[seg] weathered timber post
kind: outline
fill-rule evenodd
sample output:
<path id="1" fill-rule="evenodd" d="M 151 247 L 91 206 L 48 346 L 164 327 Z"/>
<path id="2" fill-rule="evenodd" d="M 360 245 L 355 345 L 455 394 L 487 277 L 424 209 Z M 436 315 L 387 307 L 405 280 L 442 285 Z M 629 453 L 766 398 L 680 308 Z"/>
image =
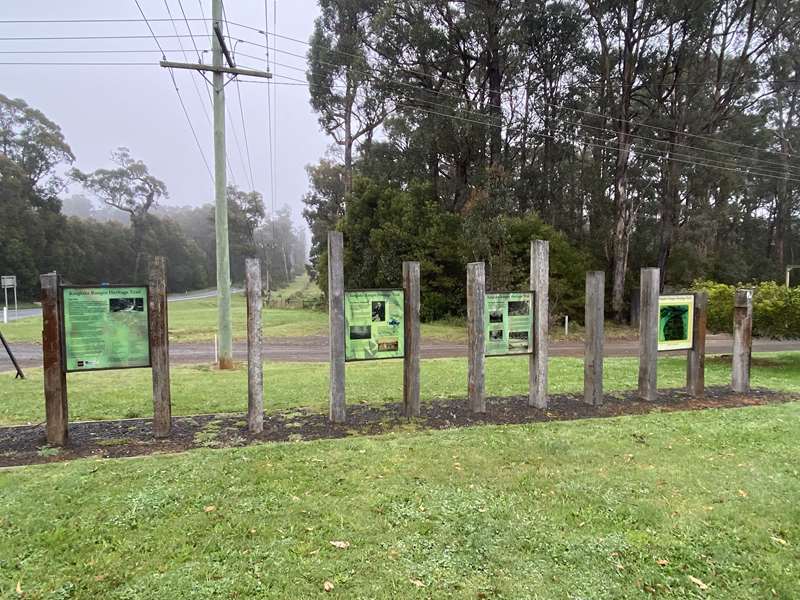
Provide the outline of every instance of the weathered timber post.
<path id="1" fill-rule="evenodd" d="M 691 396 L 699 398 L 704 396 L 705 348 L 706 344 L 707 315 L 708 297 L 707 292 L 702 291 L 694 293 L 694 309 L 692 346 L 687 355 L 687 391 Z"/>
<path id="2" fill-rule="evenodd" d="M 170 378 L 167 299 L 166 286 L 166 258 L 161 256 L 157 256 L 152 259 L 149 272 L 149 336 L 152 377 L 153 399 L 154 412 L 153 417 L 153 428 L 155 437 L 162 438 L 169 436 L 171 429 L 171 401 Z"/>
<path id="3" fill-rule="evenodd" d="M 62 318 L 60 291 L 60 277 L 54 272 L 40 276 L 42 292 L 41 301 L 42 305 L 43 325 L 42 335 L 44 383 L 46 422 L 46 438 L 49 445 L 59 446 L 66 444 L 68 437 L 68 407 L 66 374 L 63 362 Z"/>
<path id="4" fill-rule="evenodd" d="M 247 330 L 248 366 L 248 428 L 251 433 L 261 433 L 263 429 L 264 407 L 262 329 L 262 308 L 263 304 L 262 295 L 261 268 L 260 260 L 253 258 L 249 258 L 245 260 L 246 274 Z"/>
<path id="5" fill-rule="evenodd" d="M 603 402 L 603 367 L 604 327 L 604 295 L 605 273 L 601 271 L 587 272 L 585 288 L 585 344 L 584 367 L 584 402 L 594 406 L 600 406 Z"/>
<path id="6" fill-rule="evenodd" d="M 750 389 L 750 377 L 752 334 L 753 294 L 752 289 L 737 289 L 735 294 L 734 307 L 732 373 L 732 390 L 738 393 L 747 393 Z"/>
<path id="7" fill-rule="evenodd" d="M 341 232 L 331 230 L 328 234 L 328 291 L 329 313 L 330 372 L 329 405 L 329 420 L 335 423 L 346 423 L 345 384 L 345 358 L 344 285 L 343 250 L 343 237 Z"/>
<path id="8" fill-rule="evenodd" d="M 476 262 L 467 264 L 467 311 L 468 333 L 468 400 L 470 408 L 473 412 L 482 413 L 486 412 L 485 391 L 485 314 L 485 266 L 483 262 Z"/>
<path id="9" fill-rule="evenodd" d="M 658 336 L 660 272 L 658 268 L 643 268 L 640 274 L 640 314 L 639 333 L 640 355 L 638 382 L 638 390 L 639 396 L 642 400 L 651 401 L 657 400 L 657 368 Z"/>
<path id="10" fill-rule="evenodd" d="M 549 242 L 545 240 L 532 240 L 530 254 L 530 289 L 535 292 L 534 305 L 534 318 L 533 351 L 529 356 L 529 406 L 545 409 L 548 405 L 548 370 L 549 348 Z"/>
<path id="11" fill-rule="evenodd" d="M 403 262 L 404 314 L 404 348 L 405 352 L 403 370 L 403 383 L 404 413 L 407 418 L 419 416 L 420 412 L 420 266 L 418 262 Z"/>

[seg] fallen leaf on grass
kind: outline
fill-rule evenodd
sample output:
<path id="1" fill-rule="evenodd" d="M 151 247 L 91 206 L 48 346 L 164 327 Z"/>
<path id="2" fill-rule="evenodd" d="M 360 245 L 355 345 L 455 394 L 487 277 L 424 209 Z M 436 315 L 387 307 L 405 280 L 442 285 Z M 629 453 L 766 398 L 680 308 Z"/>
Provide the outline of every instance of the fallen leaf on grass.
<path id="1" fill-rule="evenodd" d="M 22 595 L 23 593 L 21 586 L 21 582 L 19 581 L 18 580 L 16 587 L 16 592 L 18 595 Z"/>
<path id="2" fill-rule="evenodd" d="M 421 580 L 412 578 L 410 580 L 411 583 L 420 588 L 425 586 L 425 585 Z"/>
<path id="3" fill-rule="evenodd" d="M 740 489 L 739 491 L 738 489 L 738 494 L 742 497 L 747 497 L 748 495 L 746 491 Z"/>
<path id="4" fill-rule="evenodd" d="M 772 540 L 782 545 L 788 545 L 788 543 L 786 540 L 776 536 L 772 536 L 771 539 Z"/>
<path id="5" fill-rule="evenodd" d="M 334 589 L 334 585 L 333 583 L 329 581 L 325 581 L 323 584 L 323 588 L 325 592 L 330 592 Z"/>
<path id="6" fill-rule="evenodd" d="M 665 559 L 659 559 L 656 561 L 659 566 L 665 566 L 669 564 L 669 561 Z"/>
<path id="7" fill-rule="evenodd" d="M 330 544 L 335 547 L 341 549 L 346 549 L 350 547 L 350 543 L 346 541 L 330 541 Z"/>
<path id="8" fill-rule="evenodd" d="M 702 580 L 693 576 L 688 577 L 690 581 L 697 585 L 700 590 L 707 590 L 709 585 L 705 584 Z"/>
<path id="9" fill-rule="evenodd" d="M 204 512 L 208 513 L 212 512 L 216 510 L 216 507 L 212 505 L 210 505 L 204 507 Z"/>

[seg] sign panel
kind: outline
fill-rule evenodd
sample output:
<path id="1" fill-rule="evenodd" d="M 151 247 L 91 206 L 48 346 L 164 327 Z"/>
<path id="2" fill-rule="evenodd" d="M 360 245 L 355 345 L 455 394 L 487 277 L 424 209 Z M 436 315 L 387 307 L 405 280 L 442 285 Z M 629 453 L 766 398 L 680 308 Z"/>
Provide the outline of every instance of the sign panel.
<path id="1" fill-rule="evenodd" d="M 693 339 L 694 295 L 659 296 L 658 351 L 677 350 L 691 349 Z"/>
<path id="2" fill-rule="evenodd" d="M 104 287 L 62 287 L 62 297 L 64 336 L 65 368 L 67 372 L 126 368 L 151 366 L 150 359 L 148 314 L 148 287 L 137 287 L 108 286 Z"/>
<path id="3" fill-rule="evenodd" d="M 485 352 L 486 356 L 497 355 L 528 354 L 533 352 L 534 292 L 506 292 L 504 293 L 488 293 L 485 297 Z"/>
<path id="4" fill-rule="evenodd" d="M 0 277 L 0 285 L 3 289 L 12 288 L 16 287 L 16 276 L 12 275 L 4 275 Z"/>
<path id="5" fill-rule="evenodd" d="M 345 292 L 345 361 L 368 360 L 404 357 L 404 297 L 403 290 L 366 290 Z"/>

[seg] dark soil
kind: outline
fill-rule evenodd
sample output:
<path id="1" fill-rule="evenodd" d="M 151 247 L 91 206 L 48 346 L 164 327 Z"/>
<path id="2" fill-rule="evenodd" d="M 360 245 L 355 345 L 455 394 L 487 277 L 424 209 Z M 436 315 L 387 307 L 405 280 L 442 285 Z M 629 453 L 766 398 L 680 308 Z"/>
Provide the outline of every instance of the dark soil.
<path id="1" fill-rule="evenodd" d="M 228 414 L 173 418 L 170 438 L 158 440 L 153 437 L 151 420 L 141 419 L 74 423 L 69 426 L 69 444 L 62 448 L 47 447 L 44 425 L 0 428 L 0 467 L 61 461 L 84 457 L 122 457 L 169 452 L 177 452 L 200 447 L 223 448 L 270 441 L 283 442 L 378 434 L 409 426 L 409 421 L 402 417 L 402 407 L 398 404 L 375 405 L 360 404 L 348 406 L 348 424 L 332 425 L 326 415 L 302 409 L 264 414 L 264 433 L 249 434 L 245 416 Z M 485 424 L 510 424 L 609 417 L 650 413 L 750 406 L 799 400 L 800 396 L 761 389 L 742 395 L 721 387 L 707 389 L 704 399 L 692 399 L 682 390 L 660 390 L 659 401 L 650 403 L 637 399 L 635 390 L 607 396 L 604 406 L 595 407 L 584 404 L 577 394 L 552 395 L 547 410 L 528 407 L 526 397 L 488 398 L 486 414 L 472 414 L 464 399 L 423 402 L 421 416 L 410 423 L 416 429 L 444 429 Z"/>

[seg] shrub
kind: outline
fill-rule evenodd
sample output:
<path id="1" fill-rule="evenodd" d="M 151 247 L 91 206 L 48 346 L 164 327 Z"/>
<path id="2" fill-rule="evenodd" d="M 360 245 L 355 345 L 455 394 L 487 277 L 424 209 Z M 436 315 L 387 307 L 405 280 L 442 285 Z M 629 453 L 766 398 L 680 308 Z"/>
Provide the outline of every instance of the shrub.
<path id="1" fill-rule="evenodd" d="M 753 310 L 753 335 L 759 337 L 767 337 L 779 339 L 800 339 L 800 287 L 787 288 L 772 281 L 751 285 L 741 285 L 736 286 L 700 280 L 693 283 L 692 291 L 706 291 L 709 297 L 708 320 L 708 330 L 717 333 L 732 333 L 734 296 L 736 288 L 747 287 L 754 289 Z"/>

